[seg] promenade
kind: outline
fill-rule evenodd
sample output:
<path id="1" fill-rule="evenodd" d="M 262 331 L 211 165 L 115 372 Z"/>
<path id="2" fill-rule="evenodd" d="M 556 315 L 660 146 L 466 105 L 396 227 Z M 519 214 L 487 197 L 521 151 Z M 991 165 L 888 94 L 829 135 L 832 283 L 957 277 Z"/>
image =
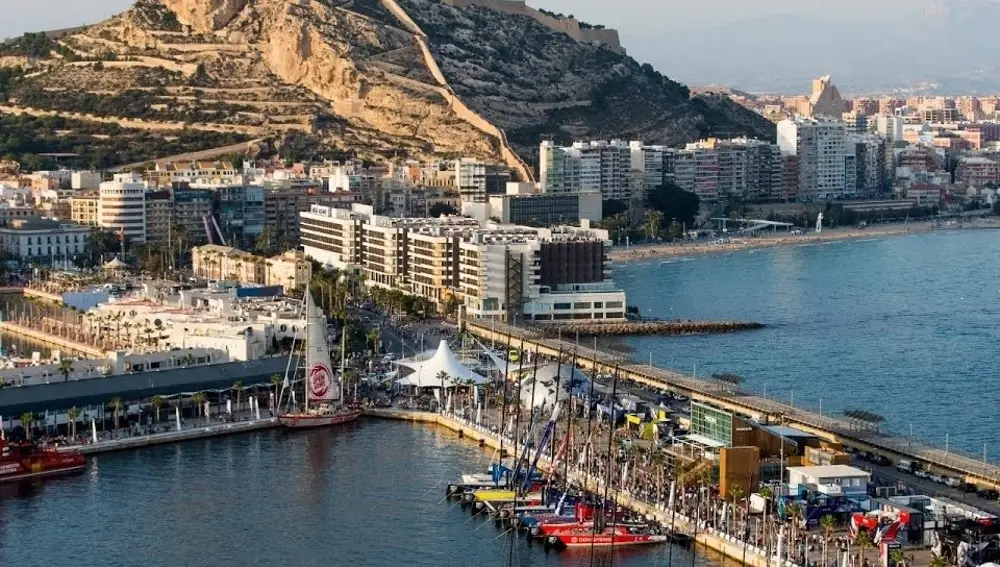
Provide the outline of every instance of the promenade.
<path id="1" fill-rule="evenodd" d="M 872 428 L 865 428 L 836 416 L 822 414 L 767 398 L 732 385 L 721 385 L 698 379 L 678 372 L 630 362 L 620 354 L 607 353 L 563 340 L 545 337 L 540 332 L 511 326 L 493 321 L 467 320 L 464 324 L 465 330 L 483 339 L 517 348 L 551 356 L 571 356 L 575 353 L 578 366 L 601 373 L 612 373 L 617 367 L 622 378 L 658 390 L 668 390 L 737 414 L 743 415 L 762 423 L 780 423 L 793 426 L 828 440 L 842 443 L 846 446 L 883 455 L 891 460 L 908 459 L 926 463 L 931 471 L 961 477 L 967 482 L 1000 489 L 1000 468 L 996 464 L 951 450 L 942 449 L 908 437 L 898 436 Z"/>
<path id="2" fill-rule="evenodd" d="M 736 536 L 710 526 L 706 521 L 698 521 L 671 508 L 667 502 L 652 502 L 613 485 L 609 491 L 620 505 L 657 522 L 664 526 L 673 526 L 674 531 L 695 535 L 697 543 L 733 559 L 753 567 L 799 567 L 787 559 L 787 548 L 784 553 L 774 548 L 775 553 L 768 557 L 768 551 L 744 541 Z M 389 408 L 384 409 L 366 408 L 364 414 L 373 417 L 439 425 L 456 433 L 461 437 L 494 450 L 500 450 L 501 437 L 489 429 L 457 415 Z M 569 482 L 577 486 L 586 486 L 599 495 L 606 488 L 603 480 L 575 466 L 569 466 Z M 544 454 L 539 461 L 539 469 L 550 471 L 553 463 Z M 514 439 L 510 436 L 504 436 L 505 451 L 514 446 Z M 674 507 L 679 510 L 684 503 L 679 500 Z M 778 558 L 779 552 L 786 557 Z"/>

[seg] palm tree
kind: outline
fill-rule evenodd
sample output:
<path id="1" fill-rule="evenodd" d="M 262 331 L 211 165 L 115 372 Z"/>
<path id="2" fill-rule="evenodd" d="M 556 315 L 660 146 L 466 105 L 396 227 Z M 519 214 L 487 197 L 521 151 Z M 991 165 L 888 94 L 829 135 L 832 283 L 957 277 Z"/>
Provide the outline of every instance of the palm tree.
<path id="1" fill-rule="evenodd" d="M 795 550 L 792 559 L 793 562 L 797 562 L 797 554 L 798 550 L 797 543 L 797 532 L 803 513 L 803 507 L 797 502 L 791 502 L 786 507 L 786 512 L 788 517 L 791 522 L 791 535 L 789 549 Z"/>
<path id="2" fill-rule="evenodd" d="M 237 397 L 237 411 L 240 410 L 242 398 L 242 394 L 244 390 L 244 386 L 242 381 L 237 380 L 233 383 L 232 388 L 235 392 Z"/>
<path id="3" fill-rule="evenodd" d="M 891 552 L 890 556 L 894 564 L 899 567 L 905 567 L 906 564 L 905 555 L 902 550 L 897 549 Z"/>
<path id="4" fill-rule="evenodd" d="M 153 396 L 150 401 L 151 406 L 155 409 L 155 422 L 159 423 L 160 417 L 160 411 L 164 403 L 164 399 L 160 396 Z"/>
<path id="5" fill-rule="evenodd" d="M 445 388 L 445 380 L 449 378 L 448 373 L 444 371 L 440 371 L 436 376 L 439 380 L 441 385 L 440 392 L 439 406 L 439 410 L 443 412 L 444 408 Z"/>
<path id="6" fill-rule="evenodd" d="M 119 428 L 119 413 L 124 407 L 124 402 L 121 397 L 116 397 L 109 401 L 109 407 L 113 412 L 113 416 L 116 430 L 120 429 Z"/>
<path id="7" fill-rule="evenodd" d="M 73 370 L 72 362 L 67 359 L 61 359 L 58 366 L 58 370 L 63 376 L 64 382 L 68 382 L 68 378 L 70 374 Z"/>
<path id="8" fill-rule="evenodd" d="M 274 397 L 275 403 L 277 403 L 280 393 L 279 389 L 282 385 L 284 381 L 283 376 L 280 374 L 276 373 L 271 375 L 270 380 L 271 383 L 274 388 Z"/>
<path id="9" fill-rule="evenodd" d="M 832 536 L 836 523 L 834 517 L 830 515 L 824 515 L 820 520 L 820 526 L 822 530 L 823 538 L 823 566 L 828 565 L 828 548 L 829 542 L 832 538 Z"/>
<path id="10" fill-rule="evenodd" d="M 26 433 L 27 439 L 30 441 L 32 438 L 32 426 L 34 422 L 34 415 L 30 412 L 23 412 L 20 417 L 20 422 Z"/>
<path id="11" fill-rule="evenodd" d="M 198 415 L 201 416 L 208 417 L 207 413 L 204 412 L 204 403 L 207 398 L 206 394 L 203 392 L 196 392 L 192 397 L 192 401 L 196 404 L 198 411 Z"/>
<path id="12" fill-rule="evenodd" d="M 854 543 L 859 546 L 860 550 L 859 559 L 859 563 L 863 563 L 865 558 L 867 548 L 872 547 L 872 541 L 869 533 L 863 529 L 859 529 L 855 538 Z"/>
<path id="13" fill-rule="evenodd" d="M 77 420 L 80 416 L 81 413 L 79 409 L 74 406 L 70 408 L 67 412 L 67 416 L 69 420 L 70 430 L 70 434 L 71 438 L 75 438 L 77 433 Z"/>
<path id="14" fill-rule="evenodd" d="M 189 353 L 182 358 L 183 362 L 185 366 L 189 366 L 195 363 L 195 357 L 190 353 Z"/>
<path id="15" fill-rule="evenodd" d="M 742 499 L 744 492 L 742 486 L 738 484 L 734 484 L 728 489 L 732 497 L 733 513 L 733 528 L 738 529 L 739 522 L 739 517 L 738 513 L 739 509 L 738 504 Z"/>
<path id="16" fill-rule="evenodd" d="M 949 563 L 943 556 L 939 555 L 934 557 L 930 563 L 928 567 L 948 567 Z"/>

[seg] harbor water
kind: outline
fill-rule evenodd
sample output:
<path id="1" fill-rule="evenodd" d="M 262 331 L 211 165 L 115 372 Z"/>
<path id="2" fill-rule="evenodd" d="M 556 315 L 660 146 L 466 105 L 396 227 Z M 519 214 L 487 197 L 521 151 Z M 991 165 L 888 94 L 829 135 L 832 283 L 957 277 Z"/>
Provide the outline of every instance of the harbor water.
<path id="1" fill-rule="evenodd" d="M 345 428 L 290 433 L 277 430 L 94 456 L 85 475 L 26 486 L 0 488 L 0 565 L 102 567 L 168 567 L 273 566 L 470 567 L 507 566 L 510 537 L 502 537 L 491 521 L 470 518 L 468 510 L 443 499 L 446 485 L 463 473 L 486 469 L 491 455 L 447 431 L 429 426 L 365 418 Z M 613 564 L 619 567 L 649 567 L 669 564 L 702 567 L 719 564 L 716 559 L 667 545 L 616 551 Z M 546 554 L 541 545 L 528 546 L 523 537 L 517 537 L 512 565 L 573 567 L 590 565 L 589 550 Z M 608 564 L 607 556 L 599 553 L 594 564 Z"/>
<path id="2" fill-rule="evenodd" d="M 732 372 L 744 377 L 744 387 L 796 405 L 838 414 L 848 409 L 864 409 L 884 416 L 892 432 L 920 437 L 936 444 L 982 456 L 984 443 L 989 460 L 1000 461 L 1000 439 L 996 434 L 998 410 L 993 396 L 1000 386 L 995 357 L 1000 339 L 1000 232 L 993 230 L 964 230 L 668 259 L 658 259 L 616 266 L 615 280 L 627 290 L 630 304 L 641 306 L 643 315 L 672 319 L 751 320 L 767 324 L 764 330 L 721 335 L 630 338 L 628 342 L 637 361 L 654 363 L 707 377 L 714 373 Z"/>

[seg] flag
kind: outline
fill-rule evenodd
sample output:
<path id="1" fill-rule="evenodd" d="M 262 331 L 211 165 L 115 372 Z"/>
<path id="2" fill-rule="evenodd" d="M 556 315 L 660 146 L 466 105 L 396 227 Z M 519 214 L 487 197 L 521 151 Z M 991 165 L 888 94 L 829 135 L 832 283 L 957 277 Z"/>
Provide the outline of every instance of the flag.
<path id="1" fill-rule="evenodd" d="M 116 238 L 120 241 L 118 242 L 123 242 L 125 239 L 125 233 L 124 226 L 121 226 L 119 230 L 116 236 Z"/>

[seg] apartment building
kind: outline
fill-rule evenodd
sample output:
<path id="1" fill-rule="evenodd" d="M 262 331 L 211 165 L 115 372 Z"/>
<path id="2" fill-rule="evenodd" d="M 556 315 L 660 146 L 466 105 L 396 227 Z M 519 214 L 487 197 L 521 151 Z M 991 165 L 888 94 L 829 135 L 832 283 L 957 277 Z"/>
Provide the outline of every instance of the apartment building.
<path id="1" fill-rule="evenodd" d="M 956 181 L 970 184 L 976 187 L 981 187 L 989 183 L 997 182 L 1000 178 L 1000 161 L 981 156 L 969 156 L 960 158 L 958 166 L 956 170 Z"/>
<path id="2" fill-rule="evenodd" d="M 212 280 L 228 280 L 242 283 L 263 284 L 266 280 L 266 265 L 264 259 L 233 247 L 211 244 L 192 248 L 192 270 L 196 277 Z"/>
<path id="3" fill-rule="evenodd" d="M 173 215 L 175 227 L 184 232 L 184 237 L 188 243 L 197 244 L 208 242 L 205 226 L 205 219 L 213 213 L 213 193 L 210 189 L 196 188 L 191 188 L 185 184 L 176 184 L 172 190 L 173 200 Z"/>
<path id="4" fill-rule="evenodd" d="M 256 239 L 263 231 L 265 223 L 265 195 L 263 187 L 257 186 L 234 185 L 215 188 L 215 210 L 220 229 L 228 244 L 249 248 L 254 247 Z"/>
<path id="5" fill-rule="evenodd" d="M 506 184 L 510 181 L 511 176 L 510 171 L 506 166 L 488 163 L 474 158 L 462 158 L 454 162 L 456 183 L 462 202 L 487 203 L 490 195 L 504 194 Z"/>
<path id="6" fill-rule="evenodd" d="M 146 216 L 146 243 L 165 245 L 169 243 L 173 226 L 173 199 L 169 190 L 147 191 L 145 200 Z"/>
<path id="7" fill-rule="evenodd" d="M 21 219 L 11 221 L 10 225 L 0 229 L 0 249 L 11 256 L 50 265 L 59 264 L 67 265 L 77 256 L 86 254 L 91 230 L 87 227 L 79 226 L 50 219 Z"/>
<path id="8" fill-rule="evenodd" d="M 604 200 L 618 200 L 626 202 L 632 199 L 635 185 L 631 179 L 633 147 L 628 143 L 619 140 L 605 141 L 575 142 L 571 147 L 560 147 L 549 141 L 543 141 L 540 146 L 540 182 L 543 193 L 574 193 L 582 191 L 600 191 Z"/>
<path id="9" fill-rule="evenodd" d="M 147 185 L 138 175 L 131 173 L 126 174 L 116 174 L 113 181 L 101 183 L 98 196 L 98 225 L 112 231 L 124 233 L 125 237 L 136 243 L 146 243 L 146 210 L 145 197 Z"/>
<path id="10" fill-rule="evenodd" d="M 265 189 L 264 206 L 265 226 L 271 228 L 278 237 L 282 238 L 287 242 L 297 243 L 300 237 L 299 224 L 299 214 L 308 211 L 313 201 L 313 196 L 305 189 Z"/>
<path id="11" fill-rule="evenodd" d="M 457 217 L 434 219 L 396 219 L 372 214 L 371 206 L 354 205 L 350 211 L 317 206 L 301 216 L 305 256 L 338 268 L 348 267 L 362 271 L 367 285 L 400 290 L 412 295 L 429 299 L 441 309 L 452 303 L 463 305 L 468 315 L 476 317 L 492 317 L 505 320 L 624 319 L 624 292 L 613 285 L 607 253 L 607 231 L 589 229 L 589 222 L 584 220 L 581 227 L 532 228 Z"/>
<path id="12" fill-rule="evenodd" d="M 85 194 L 74 196 L 70 198 L 70 220 L 75 224 L 86 226 L 99 226 L 98 207 L 98 192 L 89 194 Z"/>
<path id="13" fill-rule="evenodd" d="M 842 198 L 852 189 L 853 183 L 848 186 L 847 175 L 846 131 L 843 122 L 815 119 L 782 120 L 777 126 L 778 136 L 778 145 L 783 155 L 796 155 L 799 169 L 798 179 L 797 200 L 804 202 L 811 202 Z M 854 159 L 852 152 L 850 160 Z"/>
<path id="14" fill-rule="evenodd" d="M 92 171 L 74 171 L 71 173 L 70 182 L 71 188 L 76 191 L 87 190 L 95 190 L 99 188 L 102 178 L 100 173 Z"/>

